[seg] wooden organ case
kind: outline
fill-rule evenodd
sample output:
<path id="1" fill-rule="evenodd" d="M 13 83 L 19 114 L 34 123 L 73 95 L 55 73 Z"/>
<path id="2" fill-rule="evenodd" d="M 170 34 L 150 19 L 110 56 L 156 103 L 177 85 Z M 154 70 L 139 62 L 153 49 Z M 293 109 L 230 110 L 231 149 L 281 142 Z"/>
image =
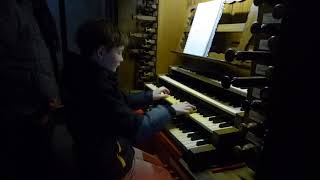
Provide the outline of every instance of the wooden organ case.
<path id="1" fill-rule="evenodd" d="M 252 68 L 256 65 L 250 61 L 233 61 L 238 52 L 255 50 L 256 43 L 251 32 L 252 26 L 258 19 L 258 6 L 254 5 L 252 0 L 225 2 L 225 8 L 217 29 L 208 57 L 203 57 L 182 53 L 196 7 L 196 3 L 188 6 L 187 25 L 183 32 L 177 48 L 168 53 L 174 54 L 180 63 L 168 63 L 167 72 L 157 68 L 158 82 L 144 84 L 148 90 L 161 86 L 167 86 L 172 94 L 162 103 L 171 104 L 183 101 L 196 105 L 197 111 L 186 116 L 174 118 L 161 133 L 156 134 L 152 142 L 156 153 L 173 171 L 173 176 L 179 179 L 204 179 L 209 178 L 218 179 L 253 179 L 256 162 L 261 146 L 259 143 L 252 143 L 248 132 L 254 135 L 265 132 L 264 126 L 256 132 L 248 130 L 253 123 L 248 121 L 247 101 L 251 101 L 252 85 L 240 86 L 232 81 L 237 78 L 250 79 L 253 74 Z M 161 54 L 158 57 L 157 67 L 161 66 Z M 159 17 L 161 20 L 161 1 L 159 1 Z M 157 50 L 161 53 L 161 44 Z M 159 23 L 159 31 L 161 31 L 161 23 Z M 157 37 L 159 43 L 162 37 Z M 233 172 L 227 172 L 230 168 Z"/>
<path id="2" fill-rule="evenodd" d="M 304 147 L 314 147 L 311 132 L 316 132 L 317 126 L 301 126 L 301 120 L 309 120 L 316 116 L 318 111 L 308 106 L 308 99 L 317 99 L 316 87 L 310 85 L 310 81 L 316 82 L 317 78 L 313 73 L 318 71 L 312 56 L 318 51 L 314 46 L 302 46 L 318 32 L 309 33 L 314 29 L 306 30 L 304 26 L 296 26 L 302 22 L 308 22 L 310 13 L 304 13 L 318 7 L 297 1 L 281 0 L 247 0 L 232 2 L 227 0 L 222 17 L 219 23 L 208 57 L 201 57 L 182 53 L 197 4 L 206 0 L 189 0 L 183 1 L 159 0 L 157 43 L 157 64 L 156 73 L 159 79 L 155 82 L 145 84 L 146 89 L 152 89 L 158 86 L 165 85 L 171 90 L 171 96 L 161 103 L 175 103 L 179 101 L 189 101 L 197 106 L 197 111 L 192 113 L 185 117 L 177 117 L 161 132 L 152 139 L 153 150 L 168 167 L 175 179 L 213 179 L 217 180 L 226 179 L 230 180 L 237 179 L 275 180 L 280 179 L 311 179 L 310 166 L 305 159 L 312 160 L 315 153 L 311 151 L 306 152 Z"/>

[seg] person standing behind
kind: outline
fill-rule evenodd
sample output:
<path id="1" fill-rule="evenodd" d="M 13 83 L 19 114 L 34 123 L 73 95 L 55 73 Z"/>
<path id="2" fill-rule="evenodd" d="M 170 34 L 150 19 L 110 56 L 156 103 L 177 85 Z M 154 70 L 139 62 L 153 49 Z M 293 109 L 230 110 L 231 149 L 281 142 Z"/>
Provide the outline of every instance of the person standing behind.
<path id="1" fill-rule="evenodd" d="M 65 102 L 65 106 L 67 114 L 67 123 L 68 129 L 72 136 L 74 141 L 74 145 L 84 179 L 96 180 L 125 179 L 171 179 L 170 175 L 166 169 L 155 164 L 145 161 L 142 157 L 144 153 L 140 149 L 133 148 L 132 144 L 137 141 L 142 141 L 150 137 L 154 133 L 160 131 L 173 116 L 187 114 L 196 107 L 186 102 L 168 106 L 160 105 L 151 109 L 143 115 L 139 115 L 133 112 L 132 108 L 138 108 L 150 104 L 155 100 L 159 100 L 167 97 L 170 92 L 167 88 L 161 87 L 153 91 L 148 91 L 127 96 L 122 93 L 119 89 L 116 71 L 123 59 L 122 55 L 128 39 L 112 24 L 102 19 L 98 20 L 91 20 L 82 25 L 77 32 L 77 43 L 82 55 L 67 66 L 65 66 L 64 83 L 67 90 L 67 97 Z"/>
<path id="2" fill-rule="evenodd" d="M 52 124 L 48 118 L 48 114 L 50 110 L 50 104 L 54 104 L 59 98 L 58 87 L 56 80 L 58 65 L 55 53 L 59 50 L 59 42 L 55 24 L 53 19 L 49 11 L 46 0 L 1 0 L 0 5 L 0 81 L 1 85 L 0 92 L 0 97 L 1 101 L 0 106 L 0 139 L 1 143 L 0 154 L 0 179 L 47 179 L 48 175 L 51 146 Z"/>

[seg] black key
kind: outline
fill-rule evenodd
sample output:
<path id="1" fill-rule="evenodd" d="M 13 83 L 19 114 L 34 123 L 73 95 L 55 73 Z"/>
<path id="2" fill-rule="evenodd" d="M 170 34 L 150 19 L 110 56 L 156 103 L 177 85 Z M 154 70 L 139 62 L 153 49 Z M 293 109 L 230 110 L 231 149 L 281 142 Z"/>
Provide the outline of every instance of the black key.
<path id="1" fill-rule="evenodd" d="M 236 107 L 236 103 L 232 102 L 231 103 L 230 101 L 229 106 Z"/>
<path id="2" fill-rule="evenodd" d="M 188 128 L 184 128 L 186 129 L 182 129 L 182 131 L 183 133 L 192 132 L 192 129 Z"/>
<path id="3" fill-rule="evenodd" d="M 182 126 L 178 126 L 176 127 L 180 130 L 183 130 L 187 128 L 187 126 L 185 125 L 180 125 Z"/>
<path id="4" fill-rule="evenodd" d="M 186 124 L 182 123 L 178 124 L 175 126 L 180 129 L 183 129 L 187 127 Z"/>
<path id="5" fill-rule="evenodd" d="M 204 117 L 207 117 L 215 115 L 214 114 L 214 113 L 207 111 L 202 112 L 200 113 L 203 114 Z"/>
<path id="6" fill-rule="evenodd" d="M 177 122 L 173 122 L 174 126 L 178 128 L 179 127 L 181 127 L 185 125 L 185 123 L 183 123 L 180 121 L 175 121 Z"/>
<path id="7" fill-rule="evenodd" d="M 214 123 L 219 123 L 223 122 L 221 118 L 217 117 L 211 117 L 210 116 L 209 121 L 212 121 Z"/>
<path id="8" fill-rule="evenodd" d="M 203 139 L 203 136 L 199 135 L 195 135 L 191 137 L 192 142 L 193 141 L 201 139 Z"/>
<path id="9" fill-rule="evenodd" d="M 241 102 L 235 102 L 234 105 L 234 107 L 241 107 Z"/>
<path id="10" fill-rule="evenodd" d="M 219 127 L 222 128 L 232 126 L 232 123 L 230 122 L 227 122 L 219 124 Z"/>
<path id="11" fill-rule="evenodd" d="M 191 133 L 187 135 L 187 137 L 191 137 L 195 135 L 199 134 L 199 132 L 193 132 L 195 133 Z"/>
<path id="12" fill-rule="evenodd" d="M 203 141 L 199 141 L 195 144 L 198 146 L 206 144 L 208 144 L 208 141 L 206 140 L 201 140 Z"/>

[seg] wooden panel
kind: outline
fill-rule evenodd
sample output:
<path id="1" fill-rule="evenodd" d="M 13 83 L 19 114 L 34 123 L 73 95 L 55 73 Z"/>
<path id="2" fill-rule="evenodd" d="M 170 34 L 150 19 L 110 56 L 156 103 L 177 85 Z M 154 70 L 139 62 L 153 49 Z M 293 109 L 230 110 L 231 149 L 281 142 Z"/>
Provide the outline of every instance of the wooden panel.
<path id="1" fill-rule="evenodd" d="M 245 24 L 246 23 L 236 23 L 232 24 L 219 24 L 216 31 L 219 32 L 242 32 L 244 30 Z"/>
<path id="2" fill-rule="evenodd" d="M 248 45 L 251 38 L 252 38 L 252 34 L 250 30 L 253 22 L 257 21 L 258 15 L 258 7 L 253 4 L 252 3 L 250 10 L 249 15 L 248 13 L 247 21 L 245 25 L 244 30 L 241 37 L 240 42 L 240 43 L 237 49 L 240 50 L 247 50 L 246 46 Z"/>
<path id="3" fill-rule="evenodd" d="M 222 15 L 219 23 L 226 24 L 232 23 L 232 16 L 233 4 L 225 4 L 224 7 L 223 13 Z"/>
<path id="4" fill-rule="evenodd" d="M 183 164 L 180 160 L 181 156 L 181 152 L 177 151 L 175 146 L 169 138 L 165 135 L 162 131 L 154 136 L 153 142 L 155 148 L 155 152 L 162 162 L 169 166 L 167 169 L 172 169 L 174 173 L 171 173 L 174 178 L 186 180 L 193 179 L 202 180 L 206 179 L 225 180 L 238 180 L 242 179 L 249 180 L 253 180 L 254 172 L 250 169 L 243 163 L 236 164 L 228 166 L 210 169 L 202 171 L 196 172 L 191 172 L 188 167 Z"/>
<path id="5" fill-rule="evenodd" d="M 162 132 L 155 134 L 155 138 L 158 140 L 156 142 L 162 145 L 165 145 L 166 149 L 166 154 L 167 154 L 171 156 L 175 159 L 179 159 L 182 155 L 181 151 L 178 149 L 176 147 L 172 142 L 172 141 L 168 139 L 166 135 Z"/>
<path id="6" fill-rule="evenodd" d="M 238 47 L 242 33 L 243 32 L 232 32 L 230 33 L 216 33 L 215 37 L 214 38 L 213 42 L 211 46 L 210 52 L 223 53 L 229 48 L 234 48 Z M 224 57 L 221 59 L 224 60 Z"/>
<path id="7" fill-rule="evenodd" d="M 187 17 L 186 11 L 188 2 L 186 1 L 161 0 L 159 3 L 158 25 L 157 56 L 157 62 L 156 66 L 157 70 L 156 69 L 157 74 L 168 73 L 168 67 L 173 64 L 181 64 L 181 60 L 174 55 L 175 54 L 170 53 L 170 50 L 176 49 L 177 45 L 179 44 L 180 38 L 183 33 L 185 24 Z"/>
<path id="8" fill-rule="evenodd" d="M 157 43 L 158 47 L 157 52 L 157 74 L 162 74 L 167 73 L 170 65 L 174 65 L 181 64 L 182 60 L 181 57 L 177 56 L 169 51 L 173 50 L 179 50 L 179 43 L 184 33 L 187 22 L 188 12 L 189 8 L 195 6 L 201 2 L 207 2 L 211 0 L 182 0 L 177 1 L 167 0 L 159 0 L 158 29 L 158 39 Z"/>
<path id="9" fill-rule="evenodd" d="M 248 13 L 252 3 L 252 0 L 247 0 L 240 2 L 236 2 L 232 4 L 232 23 L 241 23 L 246 21 Z"/>
<path id="10" fill-rule="evenodd" d="M 185 33 L 184 32 L 188 33 L 188 26 L 187 26 L 189 11 L 191 7 L 195 7 L 200 2 L 206 2 L 210 0 L 192 0 L 180 1 L 164 0 L 160 0 L 159 3 L 158 17 L 157 52 L 157 62 L 156 67 L 157 69 L 156 74 L 163 74 L 168 72 L 168 66 L 173 65 L 182 64 L 182 58 L 170 52 L 172 50 L 183 51 L 180 47 L 180 41 L 183 45 L 184 40 L 181 40 Z M 245 23 L 247 18 L 248 12 L 252 4 L 252 0 L 244 0 L 246 1 L 231 3 L 233 4 L 225 4 L 223 16 L 221 20 L 227 23 L 241 23 L 241 24 L 226 26 L 220 26 L 221 29 L 217 31 L 239 31 L 236 33 L 224 33 L 218 32 L 215 37 L 213 46 L 212 51 L 222 53 L 229 47 L 237 47 L 240 43 L 241 35 L 240 29 L 246 28 L 243 23 Z M 210 53 L 211 55 L 215 56 L 218 54 L 212 53 Z M 229 16 L 224 20 L 225 15 Z M 218 57 L 223 57 L 220 53 Z"/>
<path id="11" fill-rule="evenodd" d="M 172 169 L 174 172 L 173 176 L 178 178 L 181 179 L 187 180 L 192 179 L 188 174 L 184 168 L 179 164 L 178 159 L 181 158 L 182 154 L 176 147 L 176 145 L 172 143 L 172 141 L 168 139 L 166 135 L 162 132 L 158 133 L 154 136 L 154 145 L 157 156 L 158 155 L 162 162 L 163 162 L 169 166 L 169 169 Z"/>
<path id="12" fill-rule="evenodd" d="M 135 14 L 136 0 L 119 0 L 118 3 L 118 17 L 119 29 L 123 32 L 127 34 L 129 34 L 129 32 L 136 32 L 136 26 L 135 21 L 132 20 L 132 14 Z M 120 67 L 119 70 L 119 84 L 120 88 L 127 92 L 132 89 L 133 89 L 134 85 L 134 76 L 135 78 L 134 71 L 135 61 L 127 55 L 124 55 L 124 62 L 122 62 Z"/>

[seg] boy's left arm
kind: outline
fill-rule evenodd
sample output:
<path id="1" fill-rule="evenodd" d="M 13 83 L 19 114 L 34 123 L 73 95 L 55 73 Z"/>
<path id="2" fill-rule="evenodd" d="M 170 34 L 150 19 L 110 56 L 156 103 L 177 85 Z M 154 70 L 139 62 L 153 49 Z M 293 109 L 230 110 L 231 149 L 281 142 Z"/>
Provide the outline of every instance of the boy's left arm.
<path id="1" fill-rule="evenodd" d="M 137 109 L 142 108 L 153 103 L 153 96 L 152 91 L 141 91 L 143 92 L 135 93 L 134 93 L 127 95 L 127 99 L 129 106 L 133 109 Z"/>

